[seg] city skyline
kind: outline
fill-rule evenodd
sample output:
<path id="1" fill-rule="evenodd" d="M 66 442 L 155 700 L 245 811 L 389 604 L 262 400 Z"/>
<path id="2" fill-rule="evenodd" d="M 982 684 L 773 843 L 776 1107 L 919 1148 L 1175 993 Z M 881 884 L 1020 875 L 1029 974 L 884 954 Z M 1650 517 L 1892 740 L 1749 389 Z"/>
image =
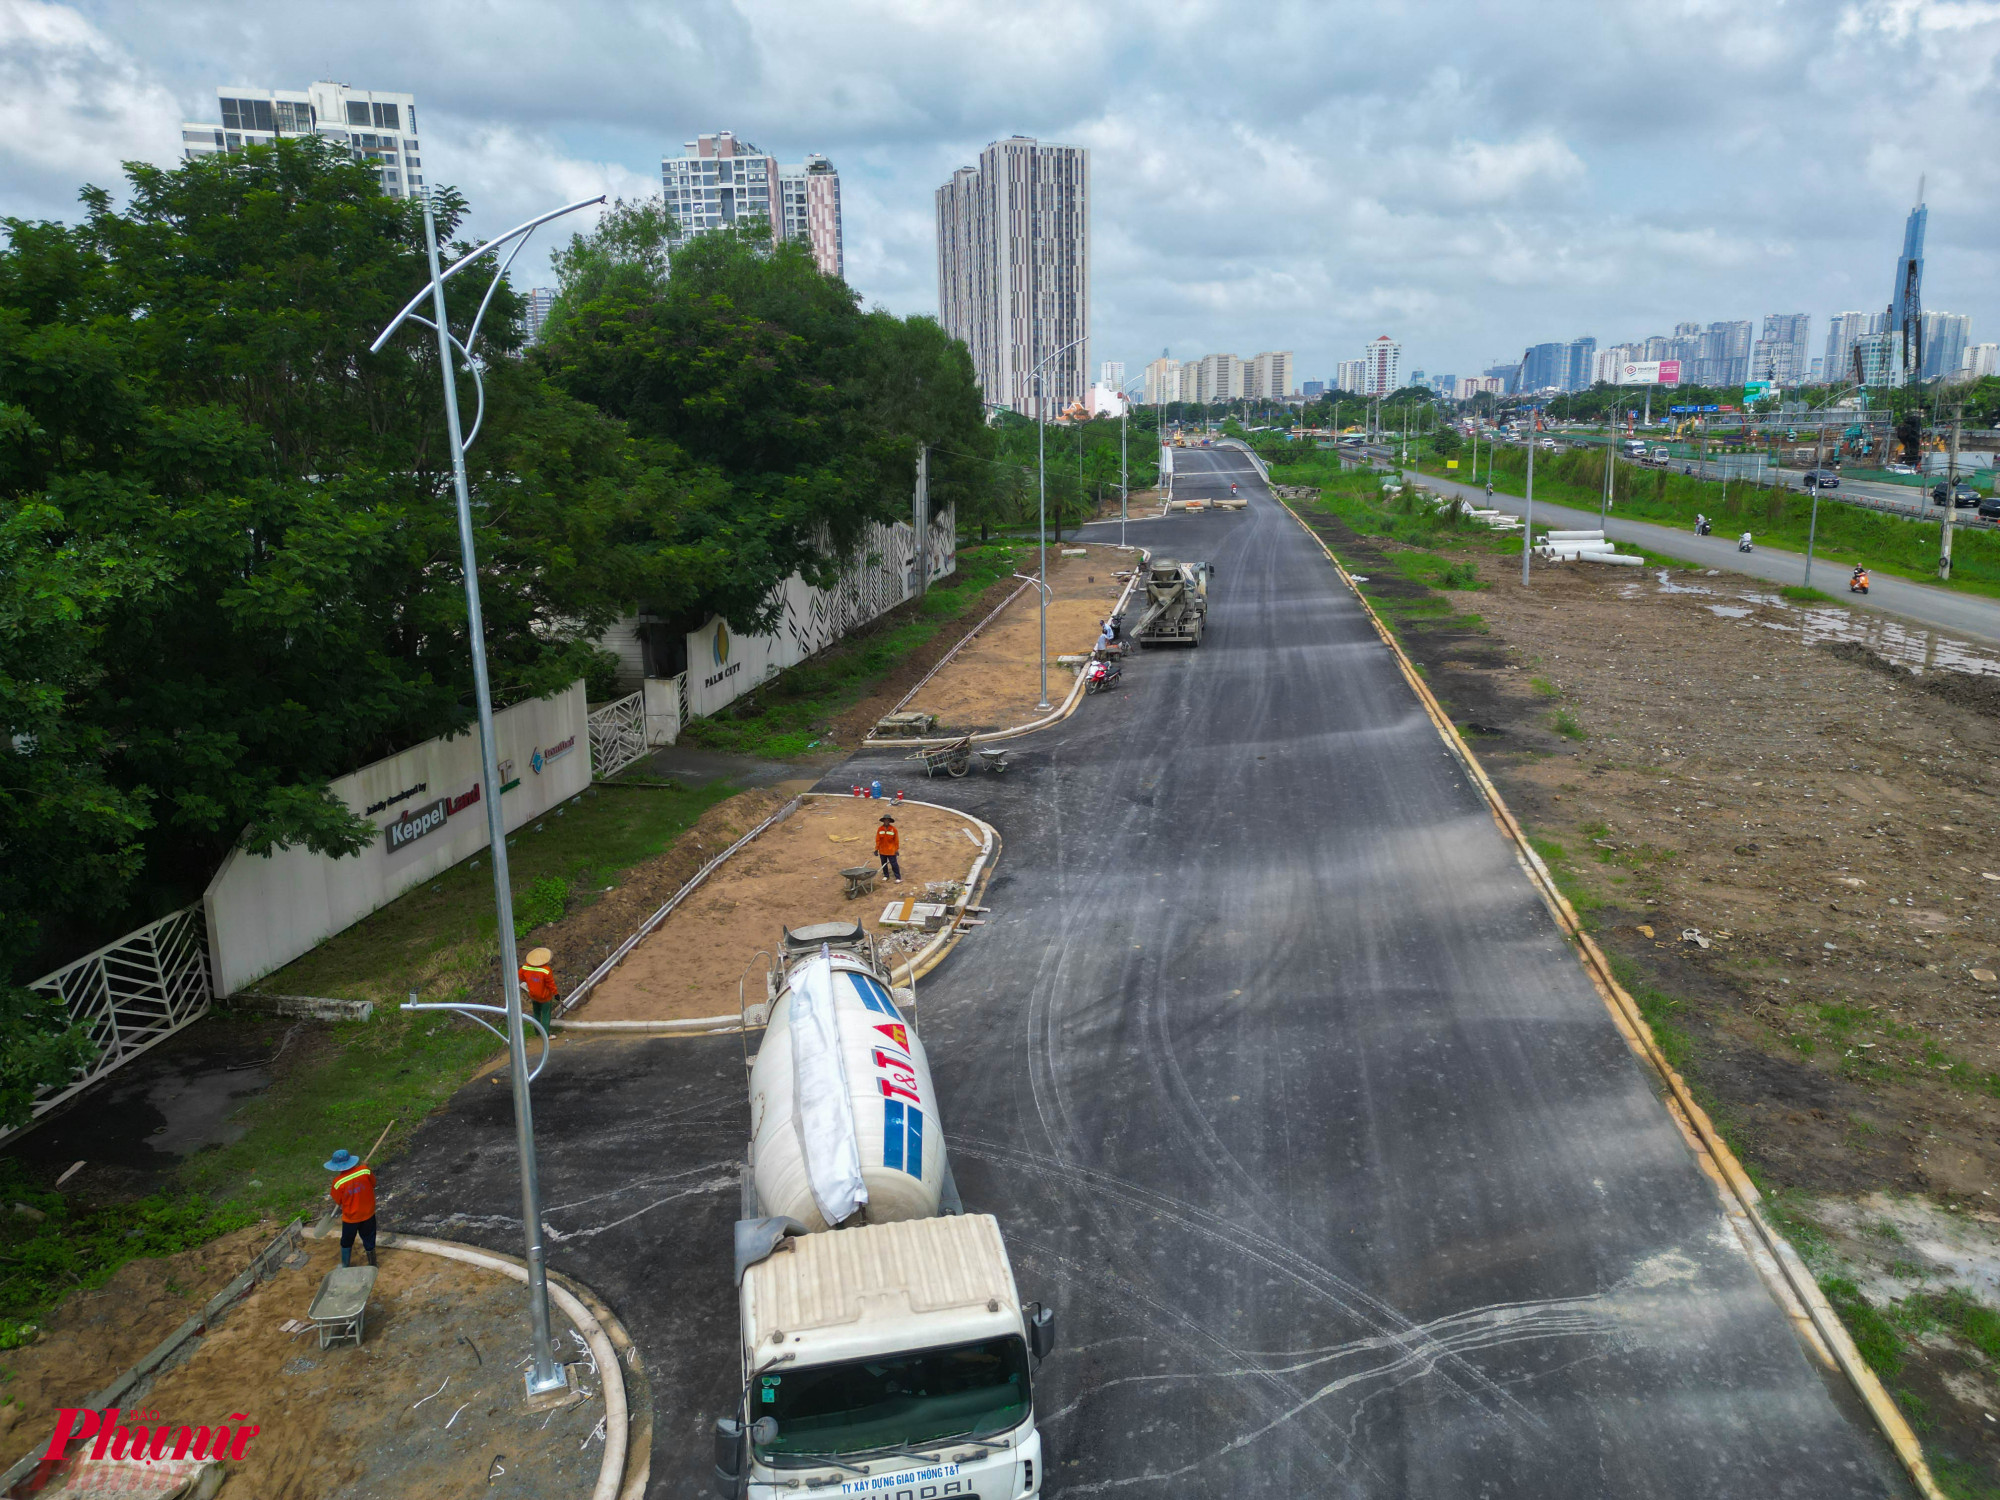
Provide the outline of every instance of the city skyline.
<path id="1" fill-rule="evenodd" d="M 846 277 L 866 303 L 909 314 L 937 308 L 931 190 L 993 138 L 1015 132 L 1092 149 L 1098 234 L 1092 342 L 1101 357 L 1135 361 L 1172 349 L 1291 347 L 1303 376 L 1321 379 L 1386 327 L 1424 367 L 1467 372 L 1583 331 L 1605 343 L 1701 321 L 1806 310 L 1820 331 L 1837 312 L 1888 306 L 1884 279 L 1918 174 L 1930 171 L 1924 300 L 1988 326 L 2000 236 L 2000 165 L 1961 143 L 2000 118 L 2000 98 L 1978 83 L 2000 52 L 2000 17 L 1931 3 L 1863 9 L 1837 28 L 1795 9 L 1718 13 L 1703 24 L 1554 0 L 1536 39 L 1439 17 L 1274 15 L 1251 55 L 1188 47 L 1189 37 L 1230 29 L 1227 12 L 1202 0 L 1154 31 L 1034 7 L 1009 21 L 944 0 L 918 21 L 865 6 L 835 13 L 785 3 L 681 28 L 662 13 L 586 1 L 560 12 L 525 4 L 514 25 L 467 34 L 443 6 L 408 6 L 395 49 L 330 6 L 301 5 L 282 27 L 245 27 L 212 0 L 20 0 L 0 30 L 17 81 L 6 105 L 18 114 L 0 169 L 13 213 L 76 219 L 83 182 L 121 191 L 122 160 L 176 161 L 182 122 L 211 120 L 218 81 L 292 85 L 323 77 L 418 95 L 427 176 L 467 194 L 469 233 L 491 232 L 579 196 L 657 194 L 662 155 L 718 123 L 787 154 L 813 148 L 840 166 Z M 1671 112 L 1625 110 L 1620 83 L 1589 64 L 1608 52 L 1650 56 L 1680 80 Z M 1922 101 L 1873 88 L 1884 69 L 1935 81 Z M 546 234 L 515 265 L 522 285 L 548 284 Z M 1794 167 L 1775 188 L 1759 164 L 1781 149 Z M 1844 89 L 1870 99 L 1866 110 L 1823 110 Z M 469 66 L 438 69 L 411 59 L 458 56 L 470 42 Z M 1249 225 L 1237 207 L 1250 200 L 1283 205 Z M 1559 91 L 1538 85 L 1550 70 L 1582 81 Z M 661 73 L 678 80 L 671 103 L 660 100 Z"/>

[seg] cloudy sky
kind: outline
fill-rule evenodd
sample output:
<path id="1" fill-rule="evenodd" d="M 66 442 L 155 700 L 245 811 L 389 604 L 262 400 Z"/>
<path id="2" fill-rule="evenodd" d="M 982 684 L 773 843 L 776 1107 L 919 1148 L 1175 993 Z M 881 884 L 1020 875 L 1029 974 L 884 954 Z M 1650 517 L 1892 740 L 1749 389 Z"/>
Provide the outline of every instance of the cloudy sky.
<path id="1" fill-rule="evenodd" d="M 480 228 L 496 229 L 573 196 L 656 192 L 660 155 L 704 130 L 731 129 L 786 161 L 822 152 L 842 171 L 848 277 L 867 301 L 901 312 L 936 311 L 932 189 L 991 140 L 1018 132 L 1092 148 L 1095 359 L 1293 348 L 1301 378 L 1318 378 L 1384 331 L 1403 341 L 1405 367 L 1468 374 L 1543 340 L 1593 335 L 1603 344 L 1670 330 L 1672 323 L 1809 311 L 1818 347 L 1831 312 L 1884 306 L 1902 225 L 1923 173 L 1931 212 L 1925 305 L 1972 314 L 1975 341 L 2000 337 L 1993 295 L 2000 216 L 2000 4 L 1987 0 L 1537 0 L 1532 4 L 1321 0 L 965 3 L 961 0 L 567 0 L 341 1 L 0 0 L 0 200 L 13 216 L 69 217 L 81 182 L 117 185 L 122 159 L 174 160 L 183 119 L 213 120 L 217 84 L 302 88 L 317 78 L 417 95 L 427 176 L 468 193 Z"/>

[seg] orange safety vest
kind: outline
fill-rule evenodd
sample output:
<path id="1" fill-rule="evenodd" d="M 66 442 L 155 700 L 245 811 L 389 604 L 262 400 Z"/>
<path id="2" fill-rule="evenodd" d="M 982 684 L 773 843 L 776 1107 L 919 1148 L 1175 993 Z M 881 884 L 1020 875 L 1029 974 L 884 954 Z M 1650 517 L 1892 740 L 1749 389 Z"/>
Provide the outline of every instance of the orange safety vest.
<path id="1" fill-rule="evenodd" d="M 339 1206 L 345 1223 L 360 1223 L 375 1217 L 375 1184 L 372 1169 L 365 1162 L 336 1178 L 329 1194 Z"/>
<path id="2" fill-rule="evenodd" d="M 899 852 L 899 832 L 895 827 L 886 825 L 877 827 L 875 835 L 875 849 L 878 856 L 896 856 Z"/>
<path id="3" fill-rule="evenodd" d="M 551 968 L 523 965 L 519 971 L 519 977 L 533 1003 L 549 1003 L 558 998 L 558 986 Z"/>

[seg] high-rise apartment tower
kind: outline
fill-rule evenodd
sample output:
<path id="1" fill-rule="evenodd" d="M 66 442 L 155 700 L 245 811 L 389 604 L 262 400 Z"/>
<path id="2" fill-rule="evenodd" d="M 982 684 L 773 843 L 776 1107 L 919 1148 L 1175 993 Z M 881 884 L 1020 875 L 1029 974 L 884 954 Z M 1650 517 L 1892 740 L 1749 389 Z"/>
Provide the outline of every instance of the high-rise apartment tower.
<path id="1" fill-rule="evenodd" d="M 752 220 L 768 230 L 772 243 L 793 239 L 808 245 L 822 273 L 842 278 L 844 269 L 839 177 L 824 155 L 808 155 L 802 164 L 784 165 L 726 130 L 687 142 L 682 156 L 663 158 L 662 175 L 666 207 L 676 226 L 669 248 L 677 250 L 698 234 Z"/>
<path id="2" fill-rule="evenodd" d="M 306 91 L 230 86 L 217 88 L 219 123 L 183 122 L 182 157 L 188 160 L 272 142 L 278 138 L 319 135 L 346 148 L 360 163 L 373 169 L 384 193 L 407 199 L 424 184 L 414 102 L 412 94 L 361 90 L 339 83 L 315 82 Z"/>
<path id="3" fill-rule="evenodd" d="M 986 401 L 1017 411 L 1034 412 L 1034 370 L 1045 361 L 1044 406 L 1051 415 L 1086 397 L 1089 382 L 1090 248 L 1089 155 L 1085 148 L 1052 144 L 1017 136 L 988 146 L 975 167 L 962 167 L 936 193 L 940 320 L 947 333 L 966 342 Z"/>

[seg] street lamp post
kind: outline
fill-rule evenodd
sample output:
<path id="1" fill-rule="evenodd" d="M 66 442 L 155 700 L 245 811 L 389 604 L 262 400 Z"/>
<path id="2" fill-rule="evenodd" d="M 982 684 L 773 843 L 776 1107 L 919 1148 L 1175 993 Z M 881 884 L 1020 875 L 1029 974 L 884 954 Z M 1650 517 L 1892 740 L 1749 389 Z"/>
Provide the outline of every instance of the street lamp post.
<path id="1" fill-rule="evenodd" d="M 1521 580 L 1524 588 L 1529 585 L 1530 559 L 1532 540 L 1533 510 L 1533 482 L 1536 441 L 1535 407 L 1529 409 L 1528 451 L 1526 468 L 1524 536 L 1521 566 Z"/>
<path id="2" fill-rule="evenodd" d="M 1038 571 L 1041 593 L 1039 630 L 1041 696 L 1037 707 L 1046 713 L 1050 708 L 1047 684 L 1047 609 L 1050 593 L 1046 581 L 1046 475 L 1044 371 L 1050 362 L 1087 341 L 1087 335 L 1052 352 L 1034 367 L 1038 436 Z"/>
<path id="3" fill-rule="evenodd" d="M 601 195 L 534 218 L 441 269 L 433 202 L 428 192 L 421 201 L 430 281 L 380 334 L 369 350 L 376 354 L 407 319 L 433 328 L 437 334 L 468 615 L 467 622 L 476 703 L 482 786 L 490 841 L 518 1154 L 532 1345 L 525 1386 L 530 1397 L 562 1389 L 568 1382 L 551 1340 L 530 1087 L 532 1076 L 527 1066 L 502 797 L 489 677 L 484 649 L 482 613 L 465 452 L 477 435 L 484 413 L 483 382 L 470 352 L 491 296 L 535 226 L 605 200 Z M 516 242 L 495 276 L 462 343 L 451 334 L 445 298 L 446 279 L 511 240 Z M 455 346 L 473 377 L 480 397 L 471 435 L 462 432 L 456 385 Z M 428 298 L 433 316 L 425 319 L 417 310 Z"/>

